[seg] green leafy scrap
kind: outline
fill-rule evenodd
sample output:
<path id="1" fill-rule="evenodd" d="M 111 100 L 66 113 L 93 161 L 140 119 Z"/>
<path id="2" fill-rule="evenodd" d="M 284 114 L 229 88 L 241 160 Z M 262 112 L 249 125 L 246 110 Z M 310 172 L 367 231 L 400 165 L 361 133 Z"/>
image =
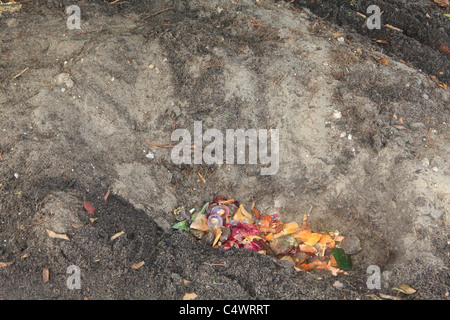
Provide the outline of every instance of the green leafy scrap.
<path id="1" fill-rule="evenodd" d="M 349 256 L 345 253 L 343 249 L 339 248 L 334 248 L 331 252 L 337 263 L 339 268 L 345 271 L 351 270 L 352 268 L 352 262 L 350 256 Z"/>
<path id="2" fill-rule="evenodd" d="M 190 229 L 188 225 L 186 224 L 186 220 L 184 220 L 179 222 L 178 222 L 171 227 L 174 229 L 181 229 L 186 231 L 190 231 Z M 192 216 L 190 220 L 192 221 L 200 214 L 204 214 L 209 204 L 209 202 L 207 202 L 202 208 L 201 210 L 193 215 Z"/>

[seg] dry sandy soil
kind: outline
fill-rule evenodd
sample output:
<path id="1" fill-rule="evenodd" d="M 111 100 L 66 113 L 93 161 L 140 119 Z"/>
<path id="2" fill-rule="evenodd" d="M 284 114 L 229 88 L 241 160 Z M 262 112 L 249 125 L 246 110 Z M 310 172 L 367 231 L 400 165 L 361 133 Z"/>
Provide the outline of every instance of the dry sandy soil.
<path id="1" fill-rule="evenodd" d="M 380 32 L 361 29 L 364 19 L 354 13 L 365 11 L 363 7 L 328 5 L 327 1 L 286 3 L 266 0 L 208 1 L 121 1 L 111 4 L 101 1 L 70 1 L 81 8 L 81 30 L 67 28 L 66 1 L 20 1 L 24 7 L 13 13 L 0 14 L 0 261 L 0 299 L 180 299 L 188 292 L 197 293 L 197 299 L 374 299 L 382 294 L 397 295 L 391 288 L 404 282 L 418 291 L 412 295 L 398 294 L 400 299 L 448 299 L 449 285 L 449 130 L 449 93 L 445 87 L 450 67 L 448 55 L 439 49 L 442 44 L 449 46 L 449 20 L 442 15 L 447 12 L 430 1 L 398 1 L 399 14 L 394 16 L 385 1 L 376 1 L 386 13 L 385 23 L 401 28 L 403 32 L 383 27 Z M 181 206 L 198 209 L 217 195 L 234 198 L 249 207 L 254 200 L 262 213 L 278 213 L 282 220 L 300 222 L 305 213 L 315 230 L 338 229 L 343 236 L 360 238 L 362 250 L 353 256 L 353 270 L 335 277 L 324 271 L 300 272 L 267 256 L 243 249 L 223 250 L 208 248 L 181 231 L 172 230 L 174 208 Z M 172 162 L 171 149 L 149 146 L 148 141 L 172 145 L 171 134 L 176 129 L 194 130 L 194 121 L 201 121 L 205 129 L 279 129 L 279 168 L 275 175 L 260 175 L 262 164 L 177 165 Z M 372 264 L 381 267 L 381 290 L 368 290 L 366 269 Z M 66 285 L 68 266 L 77 264 L 81 271 L 81 289 L 70 290 Z M 85 199 L 97 209 L 92 216 L 82 208 Z M 50 238 L 46 229 L 68 236 L 70 240 Z M 42 281 L 43 270 L 49 269 L 49 281 Z M 135 271 L 130 266 L 144 260 L 142 267 Z M 423 32 L 414 30 L 415 23 L 423 23 Z M 111 236 L 121 231 L 125 234 L 111 241 Z M 103 198 L 109 187 L 111 193 L 106 202 Z M 337 280 L 343 284 L 342 289 L 333 285 Z"/>

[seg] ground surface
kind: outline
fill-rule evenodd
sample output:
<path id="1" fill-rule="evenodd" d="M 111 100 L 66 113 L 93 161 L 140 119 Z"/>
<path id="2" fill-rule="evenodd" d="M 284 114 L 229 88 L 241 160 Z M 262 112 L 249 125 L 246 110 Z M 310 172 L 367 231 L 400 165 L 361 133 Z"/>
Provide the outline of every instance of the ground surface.
<path id="1" fill-rule="evenodd" d="M 72 1 L 81 7 L 82 19 L 81 30 L 69 30 L 66 25 L 65 1 L 24 1 L 21 11 L 1 14 L 0 21 L 0 264 L 0 299 L 179 299 L 192 291 L 201 299 L 373 299 L 381 293 L 395 295 L 392 287 L 404 282 L 419 291 L 412 296 L 399 295 L 403 299 L 447 299 L 449 288 L 449 213 L 448 209 L 449 93 L 444 88 L 450 72 L 448 55 L 438 48 L 443 44 L 449 47 L 449 20 L 441 16 L 446 12 L 431 1 L 377 1 L 388 20 L 393 6 L 400 10 L 402 19 L 385 22 L 402 29 L 403 33 L 390 29 L 369 32 L 360 28 L 364 21 L 349 10 L 365 13 L 363 0 L 358 9 L 336 1 L 296 2 L 290 5 L 269 1 L 167 1 L 108 3 L 97 1 Z M 198 208 L 217 194 L 237 199 L 249 207 L 254 200 L 261 212 L 279 214 L 282 220 L 300 222 L 305 212 L 316 230 L 337 229 L 345 236 L 358 236 L 363 251 L 353 256 L 354 268 L 346 275 L 332 276 L 325 272 L 301 273 L 266 256 L 246 250 L 214 250 L 169 227 L 175 222 L 172 210 L 181 205 Z M 170 136 L 176 127 L 193 131 L 195 121 L 202 121 L 205 129 L 279 129 L 280 163 L 276 175 L 260 176 L 261 165 L 174 165 L 170 149 L 149 146 L 147 142 L 171 144 Z M 382 290 L 368 290 L 366 270 L 369 265 L 382 268 Z M 66 285 L 68 267 L 75 264 L 81 268 L 82 289 L 70 291 Z M 96 209 L 94 216 L 83 210 L 83 200 L 89 200 Z M 70 240 L 50 238 L 46 229 L 69 236 Z M 49 282 L 42 282 L 43 269 L 49 269 Z M 130 266 L 144 260 L 142 267 L 135 271 Z M 337 279 L 345 286 L 340 289 L 332 285 Z M 102 199 L 108 188 L 112 191 L 106 202 Z M 121 231 L 125 234 L 111 241 L 111 236 Z M 376 43 L 373 39 L 389 41 L 390 45 Z"/>

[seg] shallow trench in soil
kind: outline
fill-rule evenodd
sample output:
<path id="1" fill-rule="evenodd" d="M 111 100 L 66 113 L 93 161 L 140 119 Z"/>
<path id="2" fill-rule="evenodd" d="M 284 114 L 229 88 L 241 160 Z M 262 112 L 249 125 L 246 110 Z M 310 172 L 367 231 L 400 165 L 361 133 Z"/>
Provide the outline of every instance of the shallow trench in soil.
<path id="1" fill-rule="evenodd" d="M 380 51 L 371 40 L 350 29 L 339 27 L 305 9 L 270 1 L 244 1 L 225 3 L 218 1 L 160 1 L 110 5 L 81 0 L 82 30 L 67 30 L 64 6 L 48 0 L 38 6 L 25 2 L 21 11 L 1 16 L 0 166 L 1 262 L 14 262 L 0 269 L 0 298 L 70 298 L 181 299 L 186 292 L 195 292 L 199 299 L 314 299 L 363 298 L 374 292 L 366 287 L 366 269 L 373 264 L 382 270 L 382 293 L 395 294 L 391 287 L 405 282 L 421 291 L 411 298 L 444 298 L 448 287 L 448 100 L 448 91 L 422 71 Z M 339 230 L 342 236 L 358 236 L 363 250 L 352 256 L 353 270 L 336 278 L 325 272 L 300 272 L 269 257 L 242 249 L 223 250 L 208 248 L 183 232 L 173 230 L 175 207 L 198 208 L 218 195 L 236 199 L 249 209 L 253 201 L 262 213 L 279 215 L 281 221 L 301 223 L 304 213 L 315 231 Z M 278 140 L 268 144 L 270 163 L 262 161 L 260 148 L 254 165 L 251 160 L 255 153 L 247 154 L 243 164 L 236 163 L 241 151 L 237 149 L 234 162 L 226 162 L 226 143 L 218 143 L 223 153 L 222 164 L 175 163 L 173 149 L 164 147 L 179 143 L 170 138 L 177 129 L 184 129 L 186 145 L 196 144 L 194 136 L 212 129 L 226 137 L 227 130 L 258 130 L 270 133 L 264 141 L 269 141 L 271 129 L 279 133 Z M 67 266 L 79 265 L 83 273 L 82 290 L 66 290 Z M 46 229 L 69 236 L 70 241 L 50 238 Z M 83 200 L 88 200 L 96 210 L 92 216 L 83 209 Z M 42 283 L 42 269 L 50 269 L 50 281 Z M 345 284 L 342 290 L 331 286 L 337 279 Z M 137 271 L 130 267 L 141 260 L 146 263 Z M 111 241 L 111 236 L 123 231 L 123 235 Z M 109 188 L 108 201 L 102 199 Z"/>

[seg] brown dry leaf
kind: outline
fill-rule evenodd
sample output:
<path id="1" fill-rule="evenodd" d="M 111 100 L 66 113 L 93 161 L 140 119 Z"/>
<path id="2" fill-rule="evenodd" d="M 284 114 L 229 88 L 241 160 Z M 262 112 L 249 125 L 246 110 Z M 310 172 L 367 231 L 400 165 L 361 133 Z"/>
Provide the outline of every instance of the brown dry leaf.
<path id="1" fill-rule="evenodd" d="M 42 278 L 44 283 L 47 283 L 49 280 L 49 270 L 48 268 L 44 268 L 43 271 Z"/>
<path id="2" fill-rule="evenodd" d="M 334 239 L 335 242 L 340 242 L 344 240 L 346 238 L 342 236 L 335 236 Z"/>
<path id="3" fill-rule="evenodd" d="M 432 75 L 429 77 L 429 78 L 434 81 L 434 82 L 439 83 L 439 82 L 436 76 Z"/>
<path id="4" fill-rule="evenodd" d="M 334 32 L 332 36 L 335 40 L 336 39 L 340 37 L 342 37 L 345 35 L 343 33 L 337 32 L 335 34 Z"/>
<path id="5" fill-rule="evenodd" d="M 70 240 L 66 234 L 59 234 L 52 231 L 48 229 L 46 229 L 46 230 L 48 234 L 51 238 L 55 238 L 67 240 L 71 241 Z"/>
<path id="6" fill-rule="evenodd" d="M 12 12 L 20 10 L 22 8 L 22 4 L 15 3 L 14 1 L 3 3 L 0 0 L 0 13 L 5 12 Z"/>
<path id="7" fill-rule="evenodd" d="M 196 298 L 197 296 L 197 294 L 193 293 L 185 293 L 184 297 L 183 295 L 183 300 L 192 300 Z"/>
<path id="8" fill-rule="evenodd" d="M 130 269 L 137 270 L 142 267 L 145 263 L 145 261 L 141 261 L 141 262 L 134 264 L 130 267 L 132 268 Z"/>
<path id="9" fill-rule="evenodd" d="M 399 130 L 406 130 L 407 128 L 401 125 L 393 125 L 393 127 Z"/>
<path id="10" fill-rule="evenodd" d="M 443 44 L 441 44 L 440 49 L 440 50 L 448 55 L 450 55 L 450 48 L 447 46 Z"/>
<path id="11" fill-rule="evenodd" d="M 380 64 L 385 65 L 383 66 L 387 66 L 389 62 L 390 61 L 386 58 L 382 58 L 380 59 L 379 60 Z"/>
<path id="12" fill-rule="evenodd" d="M 438 86 L 442 87 L 443 89 L 448 90 L 448 87 L 446 83 L 440 82 L 442 83 L 438 83 Z"/>
<path id="13" fill-rule="evenodd" d="M 393 300 L 402 300 L 398 297 L 396 297 L 394 296 L 381 293 L 379 293 L 380 298 L 384 299 Z M 378 299 L 374 298 L 374 300 L 380 300 L 378 297 Z"/>
<path id="14" fill-rule="evenodd" d="M 405 284 L 401 284 L 396 287 L 391 288 L 397 291 L 401 292 L 405 294 L 412 294 L 416 292 L 417 291 L 409 286 L 410 285 Z"/>
<path id="15" fill-rule="evenodd" d="M 86 201 L 84 201 L 84 207 L 86 211 L 93 215 L 94 213 L 95 215 L 95 209 L 91 204 L 90 202 Z"/>
<path id="16" fill-rule="evenodd" d="M 6 267 L 11 265 L 13 264 L 12 260 L 11 262 L 0 262 L 0 268 Z"/>

